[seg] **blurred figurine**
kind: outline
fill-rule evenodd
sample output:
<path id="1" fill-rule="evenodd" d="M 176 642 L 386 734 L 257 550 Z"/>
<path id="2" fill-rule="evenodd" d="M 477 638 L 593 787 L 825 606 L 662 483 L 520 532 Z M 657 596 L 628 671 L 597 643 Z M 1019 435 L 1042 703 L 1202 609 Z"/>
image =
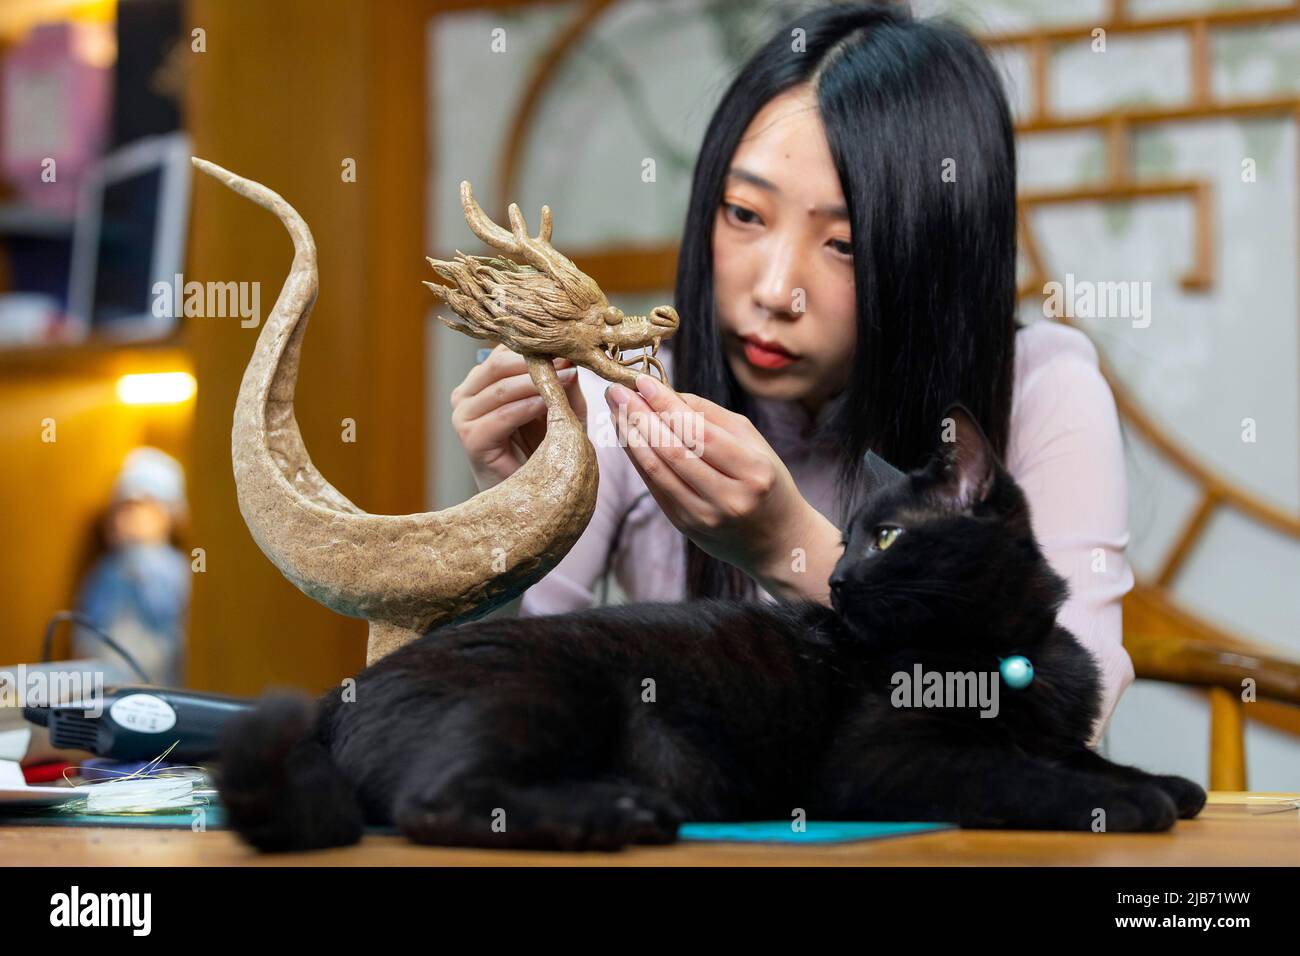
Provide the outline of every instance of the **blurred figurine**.
<path id="1" fill-rule="evenodd" d="M 190 592 L 190 570 L 187 558 L 173 543 L 177 526 L 185 519 L 186 507 L 183 470 L 174 458 L 154 448 L 142 447 L 130 452 L 115 482 L 103 529 L 108 551 L 93 564 L 80 590 L 76 607 L 132 655 L 154 684 L 179 687 L 183 679 L 184 627 Z M 86 629 L 76 628 L 74 652 L 78 658 L 118 658 Z"/>

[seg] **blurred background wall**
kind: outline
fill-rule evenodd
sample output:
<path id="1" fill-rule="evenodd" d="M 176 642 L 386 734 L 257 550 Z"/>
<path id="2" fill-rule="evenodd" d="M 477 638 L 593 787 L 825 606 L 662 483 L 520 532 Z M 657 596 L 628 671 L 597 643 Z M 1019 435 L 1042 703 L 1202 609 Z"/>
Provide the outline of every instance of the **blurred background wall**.
<path id="1" fill-rule="evenodd" d="M 114 3 L 74 4 L 15 0 L 0 6 L 0 143 L 4 168 L 0 175 L 0 462 L 0 548 L 1 660 L 7 664 L 37 659 L 42 629 L 54 611 L 71 606 L 74 588 L 86 573 L 98 547 L 97 532 L 116 475 L 130 449 L 151 444 L 188 465 L 193 431 L 193 401 L 186 399 L 151 405 L 129 404 L 119 398 L 117 384 L 126 374 L 192 373 L 192 354 L 176 335 L 135 343 L 105 343 L 90 335 L 71 345 L 66 322 L 78 183 L 96 158 L 114 149 L 117 135 L 133 135 L 115 124 L 110 94 L 117 59 Z M 159 121 L 159 131 L 178 127 L 175 111 Z"/>
<path id="2" fill-rule="evenodd" d="M 423 31 L 433 5 L 278 0 L 274 3 L 123 0 L 116 4 L 29 3 L 4 7 L 0 27 L 11 50 L 32 36 L 38 25 L 104 24 L 116 48 L 104 67 L 113 86 L 116 67 L 147 54 L 152 63 L 116 93 L 144 101 L 162 91 L 194 153 L 282 190 L 312 226 L 318 247 L 322 289 L 304 349 L 298 418 L 315 462 L 343 492 L 373 511 L 422 511 L 425 486 L 423 344 L 424 206 L 425 104 Z M 236 314 L 184 316 L 156 338 L 133 342 L 119 329 L 74 329 L 65 315 L 76 211 L 34 214 L 32 200 L 15 194 L 5 206 L 16 224 L 4 244 L 7 292 L 23 291 L 48 273 L 58 310 L 44 329 L 0 352 L 2 551 L 0 661 L 35 660 L 46 619 L 74 601 L 89 542 L 128 450 L 149 443 L 175 455 L 187 471 L 190 519 L 181 532 L 183 554 L 196 556 L 188 631 L 188 682 L 196 687 L 253 693 L 270 683 L 320 687 L 364 663 L 365 623 L 337 617 L 298 593 L 261 555 L 238 514 L 230 464 L 230 422 L 239 382 L 262 324 Z M 200 175 L 190 183 L 183 281 L 256 286 L 264 319 L 287 272 L 293 249 L 275 217 Z M 192 396 L 127 407 L 116 395 L 121 376 L 154 371 L 192 373 L 197 388 Z M 28 78 L 29 89 L 61 88 L 57 65 Z M 57 154 L 67 129 L 32 139 Z M 57 420 L 57 441 L 44 441 L 41 422 Z M 103 139 L 93 147 L 105 157 L 121 144 Z M 31 236 L 27 218 L 56 237 Z M 54 93 L 46 93 L 53 109 L 72 109 Z M 43 115 L 47 105 L 38 98 L 25 113 Z"/>
<path id="3" fill-rule="evenodd" d="M 458 181 L 469 178 L 483 207 L 502 220 L 506 201 L 517 201 L 532 224 L 543 202 L 555 210 L 555 241 L 626 310 L 668 301 L 695 153 L 712 110 L 737 67 L 776 26 L 805 4 L 686 0 L 532 2 L 137 0 L 87 4 L 12 0 L 0 8 L 0 56 L 24 47 L 38 23 L 84 23 L 101 41 L 77 40 L 78 61 L 113 78 L 124 116 L 167 116 L 155 101 L 169 101 L 193 152 L 280 190 L 308 220 L 319 246 L 322 289 L 304 349 L 297 415 L 314 461 L 339 489 L 370 512 L 407 512 L 464 500 L 474 489 L 450 424 L 449 391 L 468 371 L 479 345 L 438 325 L 423 286 L 425 256 L 477 251 L 456 202 Z M 1294 3 L 1198 0 L 922 1 L 916 12 L 952 16 L 986 38 L 1008 83 L 1020 133 L 1024 318 L 1042 321 L 1044 280 L 1150 282 L 1150 323 L 1075 317 L 1100 350 L 1124 410 L 1131 493 L 1131 561 L 1145 589 L 1126 610 L 1126 642 L 1150 667 L 1122 701 L 1106 741 L 1111 757 L 1208 781 L 1213 747 L 1231 747 L 1233 719 L 1241 722 L 1251 788 L 1300 790 L 1300 708 L 1227 701 L 1143 648 L 1224 637 L 1300 656 L 1300 307 L 1296 268 L 1300 252 L 1300 13 Z M 178 544 L 187 556 L 202 548 L 188 619 L 187 681 L 197 687 L 252 693 L 271 683 L 323 688 L 362 663 L 364 624 L 327 613 L 283 580 L 252 543 L 236 509 L 229 457 L 229 414 L 259 326 L 207 315 L 183 318 L 154 338 L 124 344 L 49 318 L 35 340 L 0 347 L 0 603 L 0 663 L 36 658 L 48 615 L 72 603 L 93 527 L 126 452 L 145 443 L 172 453 L 187 471 L 190 515 Z M 269 312 L 292 251 L 274 218 L 200 175 L 189 186 L 185 280 L 259 284 L 262 316 Z M 75 212 L 33 209 L 30 168 L 9 167 L 0 212 L 0 292 L 60 295 L 68 287 Z M 190 398 L 126 406 L 116 390 L 124 374 L 188 372 L 197 388 Z M 24 104 L 4 122 L 53 136 L 36 121 L 60 103 L 39 71 L 26 72 Z M 74 166 L 149 133 L 118 119 L 73 151 Z M 44 420 L 57 421 L 57 442 L 42 441 Z"/>

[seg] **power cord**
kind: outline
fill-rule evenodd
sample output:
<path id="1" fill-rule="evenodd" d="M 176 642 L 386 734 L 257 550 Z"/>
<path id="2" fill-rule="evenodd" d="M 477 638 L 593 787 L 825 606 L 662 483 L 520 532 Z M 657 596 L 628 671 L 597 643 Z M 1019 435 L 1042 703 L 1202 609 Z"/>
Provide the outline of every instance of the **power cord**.
<path id="1" fill-rule="evenodd" d="M 56 626 L 61 623 L 70 622 L 86 628 L 118 655 L 148 684 L 154 683 L 137 661 L 110 636 L 100 628 L 86 615 L 79 612 L 65 610 L 54 613 L 47 625 L 44 634 L 41 663 L 49 663 L 53 638 Z"/>
<path id="2" fill-rule="evenodd" d="M 616 526 L 607 549 L 603 575 L 601 581 L 601 587 L 600 606 L 609 604 L 610 577 L 613 573 L 612 565 L 620 540 L 629 517 L 642 500 L 651 497 L 648 490 L 638 495 L 623 512 Z"/>

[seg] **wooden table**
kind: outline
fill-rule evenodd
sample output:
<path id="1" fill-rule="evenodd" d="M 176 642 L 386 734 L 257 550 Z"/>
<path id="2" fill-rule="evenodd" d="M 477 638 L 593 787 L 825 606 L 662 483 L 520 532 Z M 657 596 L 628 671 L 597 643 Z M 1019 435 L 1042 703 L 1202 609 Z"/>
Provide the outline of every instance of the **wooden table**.
<path id="1" fill-rule="evenodd" d="M 1173 830 L 1159 834 L 1085 834 L 1058 832 L 957 830 L 836 846 L 806 847 L 690 843 L 664 847 L 635 847 L 622 852 L 572 854 L 417 847 L 396 836 L 372 836 L 351 848 L 282 855 L 259 855 L 244 846 L 228 831 L 203 832 L 120 828 L 0 826 L 0 866 L 285 866 L 490 866 L 494 865 L 577 866 L 971 866 L 1300 866 L 1300 809 L 1255 814 L 1246 806 L 1246 796 L 1298 798 L 1300 794 L 1254 794 L 1218 792 L 1196 820 L 1178 822 Z"/>

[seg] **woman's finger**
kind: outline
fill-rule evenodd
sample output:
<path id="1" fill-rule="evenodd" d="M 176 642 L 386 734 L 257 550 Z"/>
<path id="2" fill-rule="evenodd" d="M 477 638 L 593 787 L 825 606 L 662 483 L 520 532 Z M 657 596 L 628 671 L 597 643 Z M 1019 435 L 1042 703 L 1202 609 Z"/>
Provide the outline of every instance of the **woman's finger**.
<path id="1" fill-rule="evenodd" d="M 693 433 L 698 431 L 702 416 L 693 411 L 689 412 L 694 422 L 682 423 L 679 416 L 675 429 L 668 418 L 659 414 L 637 394 L 627 393 L 626 415 L 629 421 L 639 423 L 641 433 L 647 437 L 651 452 L 656 456 L 702 500 L 712 502 L 721 501 L 724 497 L 727 483 L 735 481 L 730 476 L 720 472 L 710 463 L 705 454 L 705 438 L 695 438 Z"/>
<path id="2" fill-rule="evenodd" d="M 467 431 L 465 442 L 466 451 L 471 454 L 506 444 L 515 431 L 546 411 L 545 401 L 540 394 L 507 403 L 474 420 L 474 428 Z"/>
<path id="3" fill-rule="evenodd" d="M 467 374 L 464 380 L 450 393 L 453 406 L 470 399 L 495 383 L 506 378 L 528 374 L 525 358 L 504 345 L 497 345 L 483 361 L 476 364 Z M 554 359 L 553 363 L 558 369 L 571 366 L 567 359 Z"/>
<path id="4" fill-rule="evenodd" d="M 653 448 L 648 447 L 649 437 L 637 427 L 635 419 L 630 415 L 621 415 L 615 405 L 613 417 L 619 439 L 652 495 L 670 519 L 684 510 L 703 515 L 713 510 L 711 505 L 705 501 L 657 455 Z"/>
<path id="5" fill-rule="evenodd" d="M 579 374 L 575 368 L 572 375 L 565 388 L 571 407 L 580 420 L 586 423 L 587 413 L 587 406 L 580 382 Z M 564 382 L 564 375 L 562 371 L 559 378 Z"/>
<path id="6" fill-rule="evenodd" d="M 660 418 L 661 431 L 670 431 L 685 448 L 675 448 L 666 443 L 660 445 L 670 461 L 684 463 L 677 471 L 694 484 L 701 494 L 717 494 L 716 482 L 709 487 L 699 486 L 690 476 L 695 475 L 706 481 L 708 477 L 690 464 L 693 459 L 703 459 L 713 470 L 736 480 L 744 479 L 753 468 L 754 457 L 749 444 L 743 439 L 751 437 L 748 432 L 738 430 L 733 433 L 710 419 L 735 414 L 701 398 L 700 404 L 692 404 L 682 395 L 645 376 L 637 376 L 638 387 L 646 387 L 647 394 L 634 394 L 634 400 L 640 400 Z"/>
<path id="7" fill-rule="evenodd" d="M 450 393 L 453 404 L 477 393 L 488 383 L 496 380 L 507 374 L 514 374 L 520 369 L 509 369 L 510 356 L 515 354 L 499 343 L 483 360 L 476 363 L 469 371 L 462 382 Z"/>
<path id="8" fill-rule="evenodd" d="M 514 401 L 540 394 L 529 373 L 525 371 L 519 374 L 511 375 L 487 384 L 477 393 L 461 398 L 456 410 L 462 421 L 469 422 L 490 413 L 497 408 Z M 561 369 L 557 374 L 562 385 L 567 385 L 576 380 L 576 368 Z"/>
<path id="9" fill-rule="evenodd" d="M 733 436 L 752 435 L 758 431 L 748 418 L 693 393 L 678 392 L 674 394 L 690 408 L 698 412 Z"/>

